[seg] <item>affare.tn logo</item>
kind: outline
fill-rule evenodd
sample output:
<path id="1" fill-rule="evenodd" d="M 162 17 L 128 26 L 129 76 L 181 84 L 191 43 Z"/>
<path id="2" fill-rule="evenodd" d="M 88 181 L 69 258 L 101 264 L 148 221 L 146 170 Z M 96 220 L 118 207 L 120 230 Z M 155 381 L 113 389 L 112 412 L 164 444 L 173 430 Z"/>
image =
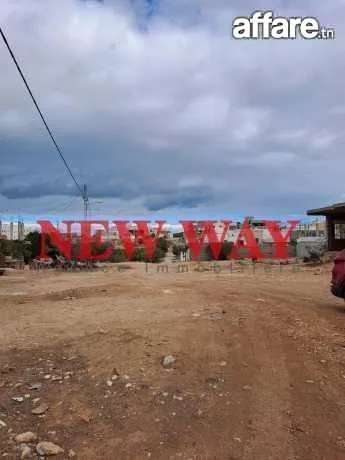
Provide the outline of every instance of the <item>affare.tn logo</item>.
<path id="1" fill-rule="evenodd" d="M 314 17 L 303 17 L 299 16 L 289 17 L 275 16 L 273 11 L 255 11 L 249 16 L 236 17 L 233 21 L 232 28 L 232 36 L 236 39 L 295 39 L 299 37 L 306 40 L 315 39 L 335 39 L 335 32 L 334 28 L 325 27 L 321 25 L 319 20 Z"/>

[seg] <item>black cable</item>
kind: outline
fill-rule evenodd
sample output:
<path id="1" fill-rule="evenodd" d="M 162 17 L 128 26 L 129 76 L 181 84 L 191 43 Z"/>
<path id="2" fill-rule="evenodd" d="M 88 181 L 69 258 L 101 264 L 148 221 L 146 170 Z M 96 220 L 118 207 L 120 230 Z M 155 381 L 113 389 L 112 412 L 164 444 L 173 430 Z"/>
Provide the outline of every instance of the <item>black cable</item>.
<path id="1" fill-rule="evenodd" d="M 78 189 L 81 195 L 84 200 L 84 193 L 83 189 L 79 184 L 73 174 L 67 162 L 64 157 L 62 152 L 53 135 L 43 115 L 35 98 L 19 65 L 10 46 L 2 29 L 0 25 L 0 33 L 8 50 L 17 69 L 26 87 L 37 110 L 51 139 L 56 149 L 68 172 Z"/>
<path id="2" fill-rule="evenodd" d="M 65 201 L 56 206 L 55 207 L 46 209 L 43 211 L 45 214 L 49 214 L 56 211 L 62 212 L 66 210 L 69 206 L 69 205 L 74 204 L 77 199 L 80 199 L 77 197 L 73 197 L 75 198 L 72 198 L 67 201 Z M 61 208 L 62 206 L 62 210 Z"/>

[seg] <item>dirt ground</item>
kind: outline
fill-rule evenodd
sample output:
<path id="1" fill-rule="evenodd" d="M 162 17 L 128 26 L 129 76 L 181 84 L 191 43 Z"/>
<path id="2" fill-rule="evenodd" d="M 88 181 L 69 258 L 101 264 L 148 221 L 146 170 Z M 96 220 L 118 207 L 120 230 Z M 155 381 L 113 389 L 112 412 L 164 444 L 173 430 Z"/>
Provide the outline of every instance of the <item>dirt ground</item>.
<path id="1" fill-rule="evenodd" d="M 330 460 L 345 459 L 345 303 L 329 293 L 330 267 L 295 271 L 291 266 L 277 267 L 270 273 L 259 267 L 254 274 L 251 267 L 230 271 L 226 267 L 218 274 L 213 271 L 177 273 L 172 263 L 168 273 L 158 273 L 153 265 L 147 273 L 143 264 L 132 264 L 131 268 L 119 272 L 114 266 L 97 272 L 73 273 L 49 271 L 12 273 L 0 278 L 0 458 L 45 458 L 36 454 L 36 443 L 49 440 L 65 450 L 56 459 L 177 459 Z M 16 434 L 33 431 L 39 439 L 26 447 L 15 440 Z M 166 368 L 162 364 L 162 357 L 171 355 L 177 360 Z M 34 408 L 43 414 L 32 414 Z"/>

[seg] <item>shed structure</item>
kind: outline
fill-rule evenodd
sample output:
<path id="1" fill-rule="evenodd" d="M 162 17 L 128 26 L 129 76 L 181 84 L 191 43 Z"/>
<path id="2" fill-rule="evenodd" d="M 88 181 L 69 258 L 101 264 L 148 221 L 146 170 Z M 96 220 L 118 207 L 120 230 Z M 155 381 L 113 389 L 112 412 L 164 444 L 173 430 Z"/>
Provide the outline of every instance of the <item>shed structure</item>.
<path id="1" fill-rule="evenodd" d="M 345 249 L 345 203 L 338 203 L 325 207 L 316 209 L 312 209 L 307 211 L 307 215 L 312 216 L 325 216 L 326 220 L 327 236 L 327 243 L 328 251 L 339 251 Z"/>

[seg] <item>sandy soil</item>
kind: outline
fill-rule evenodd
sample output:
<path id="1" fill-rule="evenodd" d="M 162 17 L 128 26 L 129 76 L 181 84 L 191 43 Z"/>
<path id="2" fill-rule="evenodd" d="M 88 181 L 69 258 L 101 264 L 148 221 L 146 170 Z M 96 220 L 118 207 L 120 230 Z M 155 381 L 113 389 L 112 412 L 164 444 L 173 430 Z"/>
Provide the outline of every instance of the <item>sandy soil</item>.
<path id="1" fill-rule="evenodd" d="M 21 458 L 24 447 L 15 441 L 16 434 L 28 431 L 36 433 L 39 440 L 28 445 L 33 453 L 26 458 L 37 458 L 36 447 L 37 441 L 51 441 L 65 451 L 52 458 L 103 459 L 181 459 L 330 460 L 345 459 L 345 303 L 329 294 L 330 267 L 295 272 L 289 265 L 267 274 L 261 266 L 254 274 L 249 266 L 242 271 L 176 273 L 171 264 L 169 273 L 157 273 L 152 266 L 147 274 L 144 265 L 132 264 L 133 268 L 119 272 L 114 268 L 89 273 L 23 272 L 0 278 L 0 457 L 11 459 Z M 167 355 L 173 355 L 177 360 L 168 368 L 162 367 L 161 358 Z M 43 404 L 47 405 L 42 415 L 33 414 L 32 410 Z"/>

